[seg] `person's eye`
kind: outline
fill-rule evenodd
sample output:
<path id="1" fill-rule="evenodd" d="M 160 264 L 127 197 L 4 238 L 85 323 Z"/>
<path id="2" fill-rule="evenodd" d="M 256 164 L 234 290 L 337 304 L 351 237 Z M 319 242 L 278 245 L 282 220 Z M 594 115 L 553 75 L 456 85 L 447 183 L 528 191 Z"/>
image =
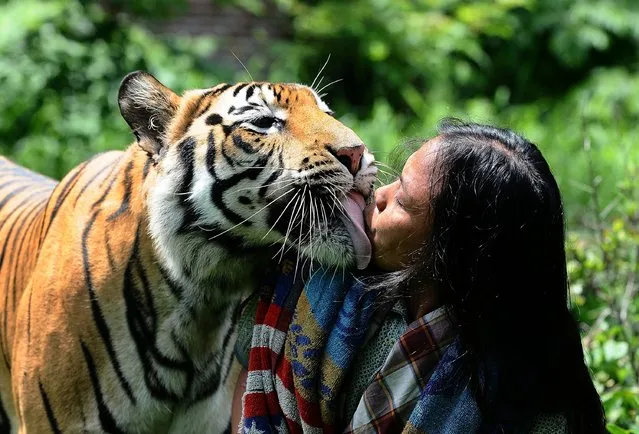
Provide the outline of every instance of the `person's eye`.
<path id="1" fill-rule="evenodd" d="M 396 203 L 401 207 L 401 208 L 406 210 L 407 209 L 403 201 L 397 196 L 395 198 Z"/>

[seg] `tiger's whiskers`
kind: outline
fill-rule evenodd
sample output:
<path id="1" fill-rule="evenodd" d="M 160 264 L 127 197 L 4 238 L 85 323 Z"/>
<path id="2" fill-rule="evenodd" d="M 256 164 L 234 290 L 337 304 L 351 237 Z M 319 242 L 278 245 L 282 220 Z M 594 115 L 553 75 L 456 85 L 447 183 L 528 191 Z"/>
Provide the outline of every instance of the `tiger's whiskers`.
<path id="1" fill-rule="evenodd" d="M 319 90 L 317 92 L 318 94 L 332 85 L 341 81 L 343 81 L 342 77 L 341 79 L 337 79 L 325 85 Z M 320 97 L 324 97 L 321 95 L 327 95 L 325 94 L 321 94 Z"/>
<path id="2" fill-rule="evenodd" d="M 317 74 L 310 86 L 311 89 L 315 90 L 314 86 L 316 81 L 323 71 L 327 65 L 330 59 L 331 55 L 330 52 L 325 62 Z"/>
<path id="3" fill-rule="evenodd" d="M 230 231 L 243 224 L 262 211 L 267 208 L 279 199 L 294 190 L 294 187 L 276 198 L 263 207 L 242 221 L 218 234 L 214 235 L 213 237 L 209 238 L 209 241 L 213 240 L 218 237 Z M 199 227 L 201 229 L 206 231 L 207 229 Z"/>
<path id="4" fill-rule="evenodd" d="M 252 83 L 253 82 L 255 81 L 252 76 L 248 69 L 235 53 L 232 50 L 231 52 L 233 56 L 234 56 L 244 69 L 247 73 Z"/>
<path id="5" fill-rule="evenodd" d="M 264 240 L 270 233 L 275 227 L 282 217 L 283 217 L 286 210 L 297 196 L 300 192 L 299 189 L 288 202 L 287 204 L 282 211 L 280 215 L 264 236 L 263 235 L 262 240 Z"/>

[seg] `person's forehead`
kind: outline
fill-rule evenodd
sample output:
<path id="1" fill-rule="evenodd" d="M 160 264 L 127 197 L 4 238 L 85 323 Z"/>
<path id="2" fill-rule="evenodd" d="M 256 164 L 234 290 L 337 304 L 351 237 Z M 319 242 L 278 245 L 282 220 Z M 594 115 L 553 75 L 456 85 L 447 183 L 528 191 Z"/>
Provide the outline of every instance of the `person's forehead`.
<path id="1" fill-rule="evenodd" d="M 410 156 L 406 163 L 402 172 L 402 180 L 408 183 L 421 183 L 426 180 L 429 170 L 430 165 L 434 159 L 438 137 L 436 137 L 424 142 L 420 148 Z"/>

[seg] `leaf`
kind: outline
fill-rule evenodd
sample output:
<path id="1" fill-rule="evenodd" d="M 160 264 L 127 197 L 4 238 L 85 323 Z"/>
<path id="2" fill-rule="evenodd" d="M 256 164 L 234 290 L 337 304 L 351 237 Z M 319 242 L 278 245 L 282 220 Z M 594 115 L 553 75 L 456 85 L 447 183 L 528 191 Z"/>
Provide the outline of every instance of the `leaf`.
<path id="1" fill-rule="evenodd" d="M 628 343 L 609 340 L 604 343 L 603 348 L 605 358 L 610 361 L 617 360 L 627 355 L 628 353 Z"/>
<path id="2" fill-rule="evenodd" d="M 606 428 L 610 434 L 631 434 L 631 432 L 622 428 L 617 425 L 609 423 L 606 426 Z"/>

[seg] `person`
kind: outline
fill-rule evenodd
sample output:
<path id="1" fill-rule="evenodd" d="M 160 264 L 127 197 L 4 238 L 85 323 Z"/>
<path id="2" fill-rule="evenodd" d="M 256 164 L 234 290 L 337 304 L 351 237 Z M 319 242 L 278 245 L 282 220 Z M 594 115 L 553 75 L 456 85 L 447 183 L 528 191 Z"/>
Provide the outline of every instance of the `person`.
<path id="1" fill-rule="evenodd" d="M 450 119 L 441 122 L 437 136 L 427 141 L 408 159 L 398 180 L 376 190 L 373 202 L 364 211 L 373 251 L 373 262 L 383 272 L 367 280 L 372 289 L 383 289 L 382 298 L 406 300 L 408 326 L 364 392 L 345 432 L 550 432 L 593 433 L 605 432 L 605 414 L 586 365 L 577 324 L 570 312 L 564 241 L 564 213 L 558 186 L 545 159 L 536 146 L 511 130 Z"/>

